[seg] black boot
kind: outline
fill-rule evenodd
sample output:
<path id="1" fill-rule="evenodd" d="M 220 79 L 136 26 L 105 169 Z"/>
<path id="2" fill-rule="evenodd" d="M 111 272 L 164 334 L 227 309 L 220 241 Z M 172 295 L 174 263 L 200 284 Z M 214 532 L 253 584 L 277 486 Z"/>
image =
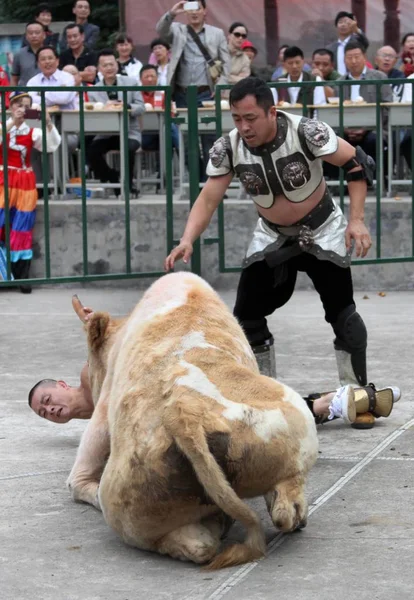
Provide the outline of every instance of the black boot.
<path id="1" fill-rule="evenodd" d="M 23 279 L 29 279 L 29 273 L 30 269 L 31 261 L 30 259 L 20 259 L 12 264 L 12 269 L 13 275 L 16 280 Z M 21 293 L 26 294 L 30 294 L 32 291 L 32 286 L 29 284 L 23 284 L 19 286 L 19 288 Z"/>

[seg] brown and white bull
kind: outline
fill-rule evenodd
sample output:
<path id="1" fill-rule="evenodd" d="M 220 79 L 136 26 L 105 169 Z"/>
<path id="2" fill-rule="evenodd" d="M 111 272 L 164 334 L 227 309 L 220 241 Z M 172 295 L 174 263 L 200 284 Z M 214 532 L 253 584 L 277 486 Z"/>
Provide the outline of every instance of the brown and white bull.
<path id="1" fill-rule="evenodd" d="M 128 318 L 114 321 L 107 313 L 95 312 L 86 324 L 89 353 L 89 373 L 95 409 L 83 436 L 68 483 L 75 500 L 89 503 L 102 510 L 106 522 L 130 545 L 198 563 L 209 563 L 209 568 L 216 569 L 257 559 L 265 553 L 265 541 L 259 515 L 241 499 L 264 495 L 272 521 L 279 530 L 287 532 L 306 525 L 307 509 L 304 487 L 308 472 L 316 460 L 318 444 L 313 417 L 299 394 L 275 380 L 259 374 L 257 364 L 243 331 L 222 300 L 204 280 L 189 272 L 165 275 L 151 286 Z M 230 519 L 239 520 L 247 530 L 245 543 L 231 545 L 218 553 L 223 529 Z"/>

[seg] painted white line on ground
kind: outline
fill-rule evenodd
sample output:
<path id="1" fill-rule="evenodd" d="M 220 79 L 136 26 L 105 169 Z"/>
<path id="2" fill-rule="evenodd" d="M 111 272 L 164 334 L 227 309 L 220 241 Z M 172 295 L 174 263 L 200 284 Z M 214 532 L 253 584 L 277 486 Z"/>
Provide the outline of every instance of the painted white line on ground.
<path id="1" fill-rule="evenodd" d="M 18 475 L 2 476 L 0 476 L 0 481 L 4 481 L 8 480 L 24 478 L 31 477 L 46 475 L 62 473 L 68 473 L 71 471 L 68 469 L 64 469 L 60 470 L 54 470 L 43 472 L 38 472 L 26 473 Z"/>
<path id="2" fill-rule="evenodd" d="M 391 434 L 379 444 L 334 484 L 323 494 L 310 505 L 308 516 L 310 516 L 320 508 L 334 496 L 351 480 L 380 454 L 386 447 L 410 428 L 414 426 L 414 418 Z M 249 574 L 264 559 L 245 565 L 240 568 L 217 588 L 214 592 L 207 597 L 206 600 L 220 600 Z M 286 534 L 280 533 L 267 545 L 267 557 L 271 554 L 283 543 L 286 538 Z"/>

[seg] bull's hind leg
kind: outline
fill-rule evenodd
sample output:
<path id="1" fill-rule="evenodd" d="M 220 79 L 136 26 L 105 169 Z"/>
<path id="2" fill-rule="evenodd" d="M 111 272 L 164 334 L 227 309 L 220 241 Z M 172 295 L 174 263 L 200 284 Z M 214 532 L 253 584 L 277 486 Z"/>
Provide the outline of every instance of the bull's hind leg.
<path id="1" fill-rule="evenodd" d="M 265 495 L 265 498 L 269 514 L 276 528 L 283 532 L 293 531 L 306 526 L 308 508 L 305 496 L 304 484 L 304 480 L 303 476 L 296 476 L 278 483 L 272 491 Z"/>
<path id="2" fill-rule="evenodd" d="M 202 523 L 185 525 L 169 533 L 158 542 L 156 550 L 162 554 L 167 554 L 174 558 L 185 561 L 191 561 L 198 564 L 203 564 L 209 562 L 217 553 L 220 543 L 220 536 L 221 528 L 213 525 L 213 521 L 206 521 L 206 525 L 200 524 Z"/>

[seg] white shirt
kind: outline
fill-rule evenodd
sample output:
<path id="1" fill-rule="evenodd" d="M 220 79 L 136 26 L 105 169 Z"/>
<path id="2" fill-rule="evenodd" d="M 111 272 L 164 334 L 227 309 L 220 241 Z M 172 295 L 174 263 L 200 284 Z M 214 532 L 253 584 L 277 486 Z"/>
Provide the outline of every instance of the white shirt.
<path id="1" fill-rule="evenodd" d="M 40 73 L 31 78 L 27 83 L 27 87 L 42 86 L 48 86 L 63 87 L 74 86 L 75 82 L 73 76 L 69 73 L 57 69 L 49 78 Z M 72 91 L 63 91 L 55 92 L 49 91 L 45 93 L 45 102 L 47 107 L 57 105 L 64 110 L 79 109 L 79 100 L 76 92 Z M 41 105 L 41 95 L 37 92 L 29 92 L 30 95 L 34 104 Z"/>
<path id="2" fill-rule="evenodd" d="M 158 65 L 157 71 L 158 69 L 158 85 L 165 86 L 168 84 L 167 82 L 168 62 L 165 66 Z"/>
<path id="3" fill-rule="evenodd" d="M 401 100 L 402 103 L 412 103 L 412 88 L 413 84 L 404 84 L 404 88 Z M 407 76 L 407 79 L 414 79 L 414 74 Z"/>
<path id="4" fill-rule="evenodd" d="M 319 86 L 314 88 L 313 99 L 313 104 L 316 105 L 326 104 L 325 94 L 323 86 Z M 291 104 L 296 104 L 299 95 L 300 87 L 288 87 L 288 92 Z M 278 94 L 276 88 L 272 88 L 275 104 L 277 104 L 278 100 Z M 303 82 L 303 74 L 302 72 L 297 82 Z M 287 82 L 292 83 L 290 76 L 289 74 L 287 77 Z M 316 81 L 322 81 L 322 79 L 318 76 L 316 76 Z"/>
<path id="5" fill-rule="evenodd" d="M 346 45 L 350 40 L 352 36 L 348 36 L 345 40 L 342 40 L 338 39 L 337 58 L 337 71 L 341 74 L 339 75 L 344 75 L 348 72 L 347 71 L 345 63 L 345 54 L 344 50 Z"/>
<path id="6" fill-rule="evenodd" d="M 352 85 L 351 88 L 350 100 L 352 101 L 356 101 L 359 99 L 360 95 L 360 85 Z M 365 66 L 363 70 L 359 79 L 364 80 L 366 77 L 367 67 Z M 352 80 L 356 80 L 349 72 L 348 74 L 348 78 Z"/>

